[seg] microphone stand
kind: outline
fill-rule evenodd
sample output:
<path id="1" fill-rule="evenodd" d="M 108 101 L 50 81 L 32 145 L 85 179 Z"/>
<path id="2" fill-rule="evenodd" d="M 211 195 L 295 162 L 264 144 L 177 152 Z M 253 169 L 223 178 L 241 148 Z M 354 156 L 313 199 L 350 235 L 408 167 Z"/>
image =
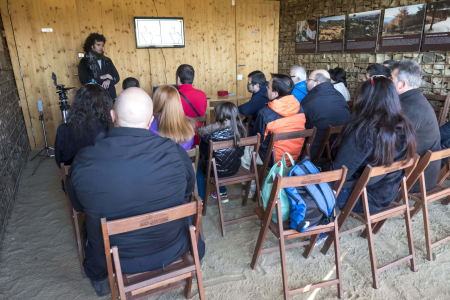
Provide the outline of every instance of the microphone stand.
<path id="1" fill-rule="evenodd" d="M 54 150 L 54 148 L 48 146 L 46 135 L 45 125 L 44 122 L 43 114 L 41 111 L 39 118 L 42 124 L 43 131 L 45 143 L 45 147 L 36 154 L 30 161 L 34 160 L 37 156 L 41 156 L 41 157 L 32 174 L 33 175 L 34 175 L 39 165 L 45 158 L 53 157 L 56 155 L 50 155 L 49 150 Z M 46 151 L 45 152 L 45 153 L 42 152 Z"/>

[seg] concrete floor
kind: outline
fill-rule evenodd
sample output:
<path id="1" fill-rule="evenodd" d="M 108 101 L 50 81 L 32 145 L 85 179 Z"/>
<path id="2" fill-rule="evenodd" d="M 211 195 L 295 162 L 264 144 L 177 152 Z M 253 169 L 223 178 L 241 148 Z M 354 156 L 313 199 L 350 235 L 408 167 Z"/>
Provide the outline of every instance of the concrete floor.
<path id="1" fill-rule="evenodd" d="M 40 166 L 35 175 L 30 175 L 37 161 L 28 162 L 18 197 L 14 206 L 3 243 L 3 251 L 0 255 L 0 299 L 98 299 L 88 280 L 81 277 L 78 265 L 76 247 L 65 196 L 61 189 L 60 173 L 53 159 L 48 159 Z M 279 252 L 262 255 L 255 271 L 249 267 L 259 230 L 259 223 L 255 220 L 229 226 L 225 238 L 221 237 L 217 205 L 212 205 L 203 219 L 204 234 L 207 250 L 202 265 L 206 299 L 228 299 L 232 300 L 247 299 L 283 299 Z M 344 294 L 346 299 L 450 299 L 450 242 L 435 248 L 435 261 L 431 262 L 425 259 L 426 255 L 424 241 L 422 214 L 418 213 L 412 220 L 418 272 L 411 272 L 407 262 L 380 274 L 380 288 L 376 290 L 372 287 L 367 241 L 354 234 L 341 238 L 341 255 L 344 280 Z M 302 257 L 303 248 L 287 249 L 289 284 L 291 289 L 334 276 L 334 254 L 332 250 L 325 257 L 316 249 L 308 260 Z M 406 254 L 407 246 L 403 219 L 399 217 L 389 221 L 379 234 L 375 236 L 375 245 L 379 266 Z M 450 209 L 437 202 L 429 206 L 434 239 L 450 234 Z M 255 205 L 251 200 L 249 206 L 242 208 L 238 200 L 224 205 L 225 220 L 250 214 Z M 292 296 L 291 299 L 337 299 L 336 287 L 327 287 L 314 292 Z M 182 288 L 151 299 L 183 299 Z M 278 241 L 269 233 L 265 247 L 275 245 Z M 239 192 L 240 186 L 229 189 L 229 194 Z M 197 289 L 194 285 L 192 299 L 198 299 Z M 348 226 L 355 226 L 357 221 L 351 221 Z"/>

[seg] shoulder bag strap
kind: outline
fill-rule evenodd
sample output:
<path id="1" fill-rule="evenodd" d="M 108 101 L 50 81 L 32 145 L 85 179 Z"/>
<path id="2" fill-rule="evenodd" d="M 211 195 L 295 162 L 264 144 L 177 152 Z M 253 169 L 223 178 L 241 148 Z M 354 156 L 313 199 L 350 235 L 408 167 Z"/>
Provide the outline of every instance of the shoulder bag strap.
<path id="1" fill-rule="evenodd" d="M 199 117 L 201 116 L 192 104 L 183 93 L 179 91 L 179 93 L 186 101 L 194 111 L 197 115 Z"/>

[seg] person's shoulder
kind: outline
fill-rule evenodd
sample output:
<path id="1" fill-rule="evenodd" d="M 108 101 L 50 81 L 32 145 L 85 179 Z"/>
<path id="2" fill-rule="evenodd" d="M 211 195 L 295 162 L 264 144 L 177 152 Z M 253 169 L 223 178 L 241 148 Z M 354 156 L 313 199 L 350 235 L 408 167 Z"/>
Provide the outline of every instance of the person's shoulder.
<path id="1" fill-rule="evenodd" d="M 206 93 L 199 89 L 193 88 L 193 92 L 194 90 L 196 94 L 196 96 L 201 97 L 206 99 Z"/>

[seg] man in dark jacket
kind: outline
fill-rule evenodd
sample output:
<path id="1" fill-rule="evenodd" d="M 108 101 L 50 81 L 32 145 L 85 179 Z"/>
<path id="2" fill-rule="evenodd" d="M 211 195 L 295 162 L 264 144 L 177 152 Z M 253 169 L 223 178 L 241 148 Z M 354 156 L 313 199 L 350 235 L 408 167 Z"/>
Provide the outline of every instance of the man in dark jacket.
<path id="1" fill-rule="evenodd" d="M 67 189 L 73 208 L 77 211 L 85 213 L 85 223 L 87 238 L 84 247 L 86 257 L 83 264 L 87 276 L 91 281 L 99 296 L 109 294 L 109 286 L 100 219 L 115 220 L 157 211 L 185 204 L 195 187 L 195 176 L 190 158 L 182 147 L 169 139 L 154 135 L 148 128 L 152 122 L 153 105 L 151 99 L 143 90 L 133 87 L 121 93 L 111 114 L 115 127 L 99 135 L 93 144 L 82 149 L 76 156 L 70 169 L 67 181 Z M 160 269 L 171 264 L 183 254 L 190 247 L 188 227 L 192 220 L 182 219 L 176 221 L 110 237 L 111 245 L 117 245 L 121 259 L 122 273 L 136 273 Z M 199 239 L 199 254 L 201 258 L 204 254 L 204 243 Z"/>
<path id="2" fill-rule="evenodd" d="M 86 39 L 83 47 L 86 55 L 80 61 L 78 68 L 78 73 L 79 79 L 82 85 L 89 83 L 100 84 L 103 88 L 107 89 L 110 94 L 112 99 L 115 101 L 116 95 L 115 85 L 120 81 L 120 77 L 115 67 L 110 58 L 104 56 L 104 50 L 103 50 L 106 40 L 104 36 L 97 33 L 91 33 Z"/>
<path id="3" fill-rule="evenodd" d="M 247 116 L 251 115 L 252 117 L 251 122 L 249 126 L 249 136 L 255 135 L 253 132 L 254 122 L 255 124 L 257 114 L 260 109 L 264 108 L 269 101 L 267 97 L 267 87 L 268 83 L 265 76 L 262 72 L 257 70 L 252 72 L 248 76 L 247 89 L 252 95 L 250 101 L 239 106 L 238 109 L 240 114 Z"/>
<path id="4" fill-rule="evenodd" d="M 441 149 L 440 144 L 440 134 L 436 116 L 434 111 L 430 104 L 420 91 L 419 88 L 421 84 L 423 72 L 420 66 L 417 62 L 410 60 L 402 60 L 395 65 L 391 75 L 397 91 L 399 95 L 402 108 L 404 113 L 414 125 L 416 129 L 417 139 L 417 145 L 416 152 L 419 156 L 423 156 L 428 150 L 437 151 Z M 425 175 L 426 187 L 427 192 L 436 186 L 440 170 L 440 161 L 436 161 L 429 164 L 424 173 Z M 420 192 L 420 184 L 418 180 L 415 185 L 411 188 L 410 192 Z"/>
<path id="5" fill-rule="evenodd" d="M 335 89 L 331 81 L 329 73 L 325 70 L 321 70 L 319 69 L 312 72 L 307 80 L 307 89 L 308 93 L 302 101 L 302 105 L 306 116 L 306 129 L 317 128 L 315 139 L 311 147 L 311 153 L 312 159 L 316 154 L 326 130 L 329 125 L 334 126 L 339 126 L 343 125 L 349 120 L 350 116 L 349 108 L 342 94 Z M 329 140 L 334 141 L 335 137 L 333 137 Z"/>

